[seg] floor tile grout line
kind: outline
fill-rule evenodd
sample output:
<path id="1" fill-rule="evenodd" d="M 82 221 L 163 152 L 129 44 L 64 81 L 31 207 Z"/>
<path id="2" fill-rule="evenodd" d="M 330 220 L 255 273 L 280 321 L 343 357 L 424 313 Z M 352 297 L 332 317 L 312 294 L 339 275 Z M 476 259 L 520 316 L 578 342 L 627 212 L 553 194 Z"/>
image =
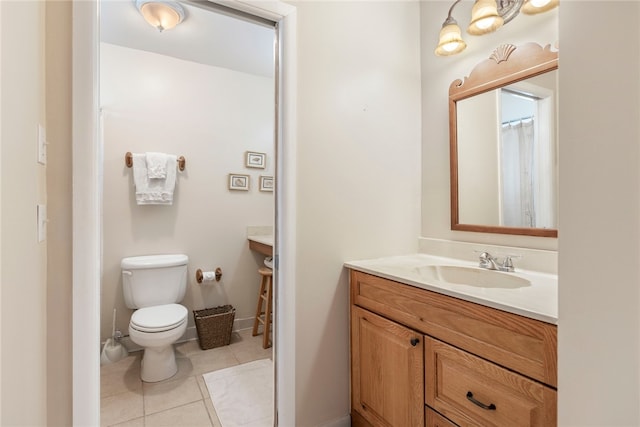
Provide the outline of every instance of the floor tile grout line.
<path id="1" fill-rule="evenodd" d="M 144 423 L 146 427 L 146 422 L 147 410 L 145 400 L 145 391 L 144 382 L 142 381 L 141 389 L 142 393 L 143 412 Z"/>
<path id="2" fill-rule="evenodd" d="M 206 407 L 206 402 L 205 404 L 204 399 L 199 399 L 201 400 L 197 400 L 190 402 L 186 403 L 170 408 L 147 415 L 144 416 L 144 423 L 146 426 L 147 417 L 154 416 L 178 409 L 190 405 L 200 402 L 204 405 L 204 408 L 208 415 L 208 417 L 211 422 L 211 418 L 208 413 L 209 412 Z M 213 423 L 212 421 L 212 425 L 213 427 Z"/>
<path id="3" fill-rule="evenodd" d="M 201 399 L 198 399 L 171 407 L 158 411 L 147 414 L 146 405 L 144 397 L 144 388 L 143 391 L 143 410 L 144 416 L 152 415 L 184 406 L 198 401 L 203 400 L 202 393 L 198 384 L 196 375 L 190 375 L 183 378 L 186 382 L 188 379 L 193 377 L 196 383 L 196 387 L 198 388 L 198 393 Z M 167 381 L 167 383 L 174 381 L 179 381 L 182 379 L 180 378 L 176 379 Z"/>

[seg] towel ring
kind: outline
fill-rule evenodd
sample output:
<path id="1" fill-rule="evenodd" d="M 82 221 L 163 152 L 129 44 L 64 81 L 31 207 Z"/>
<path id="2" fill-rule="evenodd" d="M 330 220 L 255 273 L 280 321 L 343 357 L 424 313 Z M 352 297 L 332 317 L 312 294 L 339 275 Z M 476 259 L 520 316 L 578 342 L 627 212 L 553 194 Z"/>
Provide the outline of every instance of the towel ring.
<path id="1" fill-rule="evenodd" d="M 128 168 L 131 168 L 133 165 L 133 156 L 131 152 L 127 152 L 125 155 L 125 163 Z M 184 156 L 177 157 L 178 167 L 180 171 L 184 171 L 186 163 L 186 160 Z"/>

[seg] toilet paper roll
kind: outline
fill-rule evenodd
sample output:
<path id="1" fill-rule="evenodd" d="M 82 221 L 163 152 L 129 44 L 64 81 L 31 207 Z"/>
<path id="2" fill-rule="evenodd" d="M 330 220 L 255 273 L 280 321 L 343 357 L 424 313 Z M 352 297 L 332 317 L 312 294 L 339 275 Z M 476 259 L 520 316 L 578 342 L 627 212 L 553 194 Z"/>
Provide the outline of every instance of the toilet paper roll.
<path id="1" fill-rule="evenodd" d="M 199 283 L 215 281 L 220 281 L 222 275 L 222 271 L 219 267 L 214 271 L 202 271 L 201 269 L 197 269 L 196 274 L 196 281 Z"/>
<path id="2" fill-rule="evenodd" d="M 216 279 L 216 273 L 213 271 L 204 271 L 203 274 L 203 281 L 206 282 L 211 281 L 215 281 Z"/>

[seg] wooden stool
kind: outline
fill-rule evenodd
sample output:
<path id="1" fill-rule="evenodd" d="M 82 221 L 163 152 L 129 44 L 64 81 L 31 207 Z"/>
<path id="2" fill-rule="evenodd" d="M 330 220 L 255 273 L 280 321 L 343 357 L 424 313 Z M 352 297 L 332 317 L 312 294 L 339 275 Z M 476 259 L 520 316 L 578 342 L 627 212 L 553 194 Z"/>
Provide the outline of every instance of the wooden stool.
<path id="1" fill-rule="evenodd" d="M 272 269 L 261 267 L 258 271 L 261 276 L 261 283 L 257 303 L 256 313 L 253 328 L 252 335 L 254 336 L 258 335 L 259 324 L 263 324 L 263 348 L 267 348 L 271 346 L 269 339 L 270 326 L 272 322 Z M 266 306 L 263 311 L 263 302 L 265 302 Z M 261 318 L 263 314 L 265 318 Z"/>

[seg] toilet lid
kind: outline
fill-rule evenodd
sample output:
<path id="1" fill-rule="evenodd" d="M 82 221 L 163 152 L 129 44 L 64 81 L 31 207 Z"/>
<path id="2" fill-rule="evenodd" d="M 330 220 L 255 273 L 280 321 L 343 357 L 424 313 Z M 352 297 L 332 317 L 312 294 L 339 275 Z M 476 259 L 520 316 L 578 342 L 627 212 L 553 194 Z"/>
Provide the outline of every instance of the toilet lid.
<path id="1" fill-rule="evenodd" d="M 131 326 L 138 330 L 145 332 L 159 332 L 172 329 L 180 325 L 186 320 L 188 312 L 184 306 L 177 304 L 168 304 L 164 305 L 141 308 L 134 312 L 131 318 Z"/>

